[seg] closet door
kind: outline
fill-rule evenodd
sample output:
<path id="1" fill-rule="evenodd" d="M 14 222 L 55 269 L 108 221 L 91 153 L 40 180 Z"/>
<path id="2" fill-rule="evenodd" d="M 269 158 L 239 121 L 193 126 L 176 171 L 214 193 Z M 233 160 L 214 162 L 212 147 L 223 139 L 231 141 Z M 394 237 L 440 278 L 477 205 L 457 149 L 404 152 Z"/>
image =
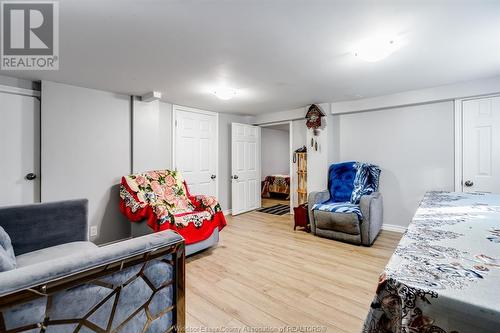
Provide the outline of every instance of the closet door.
<path id="1" fill-rule="evenodd" d="M 489 98 L 476 99 L 464 101 L 462 105 L 463 109 L 463 192 L 481 192 L 500 193 L 500 97 L 491 97 Z"/>
<path id="2" fill-rule="evenodd" d="M 0 167 L 0 205 L 22 204 L 40 202 L 40 176 L 39 172 L 40 150 L 40 103 L 36 97 L 0 92 L 0 156 L 1 160 Z"/>
<path id="3" fill-rule="evenodd" d="M 218 196 L 218 183 L 217 174 L 218 152 L 218 119 L 217 114 L 212 112 L 179 106 L 174 106 L 174 163 L 175 169 L 181 172 L 187 184 L 191 194 L 202 194 L 214 196 Z"/>

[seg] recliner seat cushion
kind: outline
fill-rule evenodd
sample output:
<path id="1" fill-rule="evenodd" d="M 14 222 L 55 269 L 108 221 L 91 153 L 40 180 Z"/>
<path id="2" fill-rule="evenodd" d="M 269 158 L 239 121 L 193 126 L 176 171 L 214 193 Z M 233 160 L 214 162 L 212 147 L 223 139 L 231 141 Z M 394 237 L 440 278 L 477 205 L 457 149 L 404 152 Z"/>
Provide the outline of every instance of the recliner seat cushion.
<path id="1" fill-rule="evenodd" d="M 360 223 L 358 217 L 355 213 L 338 213 L 326 211 L 313 210 L 316 226 L 316 228 L 341 232 L 353 235 L 360 235 Z"/>
<path id="2" fill-rule="evenodd" d="M 348 214 L 353 213 L 357 215 L 360 221 L 362 218 L 362 213 L 359 205 L 348 202 L 343 202 L 337 203 L 328 201 L 321 204 L 315 204 L 312 208 L 312 210 L 326 211 L 330 212 Z"/>
<path id="3" fill-rule="evenodd" d="M 23 267 L 42 262 L 60 258 L 67 256 L 73 255 L 80 252 L 96 249 L 98 247 L 94 243 L 85 241 L 78 241 L 59 245 L 42 249 L 24 254 L 17 257 L 17 267 Z"/>
<path id="4" fill-rule="evenodd" d="M 4 229 L 0 225 L 0 272 L 7 271 L 16 268 L 17 264 L 12 244 L 10 237 Z"/>

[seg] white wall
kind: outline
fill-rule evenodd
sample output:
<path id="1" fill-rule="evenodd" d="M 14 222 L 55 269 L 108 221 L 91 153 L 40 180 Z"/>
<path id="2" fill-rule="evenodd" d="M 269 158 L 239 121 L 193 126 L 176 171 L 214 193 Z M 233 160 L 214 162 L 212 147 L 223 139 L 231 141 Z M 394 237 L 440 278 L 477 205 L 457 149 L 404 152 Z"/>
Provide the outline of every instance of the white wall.
<path id="1" fill-rule="evenodd" d="M 289 155 L 290 147 L 290 139 L 288 131 L 279 130 L 263 127 L 261 129 L 261 155 L 262 181 L 267 176 L 277 174 L 283 174 L 288 175 L 290 172 L 290 153 Z"/>
<path id="2" fill-rule="evenodd" d="M 102 243 L 130 237 L 130 222 L 119 212 L 119 189 L 120 177 L 131 172 L 131 105 L 129 96 L 61 84 L 43 80 L 42 85 L 41 124 L 41 201 L 51 201 L 78 198 L 89 198 L 89 224 L 98 227 L 98 236 L 93 240 L 98 243 Z"/>
<path id="3" fill-rule="evenodd" d="M 228 210 L 232 208 L 231 199 L 231 156 L 231 122 L 250 124 L 254 123 L 254 117 L 245 116 L 223 113 L 219 113 L 219 161 L 218 165 L 219 189 L 219 202 L 223 210 Z"/>
<path id="4" fill-rule="evenodd" d="M 489 78 L 451 84 L 417 90 L 408 91 L 387 95 L 368 98 L 364 98 L 348 101 L 344 101 L 331 103 L 331 112 L 335 114 L 381 109 L 392 107 L 400 107 L 428 103 L 435 103 L 445 101 L 450 101 L 455 99 L 496 93 L 500 93 L 500 76 Z"/>
<path id="5" fill-rule="evenodd" d="M 327 173 L 329 165 L 333 162 L 333 154 L 332 154 L 334 143 L 332 139 L 333 127 L 332 117 L 330 114 L 329 104 L 326 103 L 317 105 L 322 109 L 326 116 L 322 118 L 322 125 L 318 132 L 317 136 L 313 135 L 313 131 L 304 126 L 306 131 L 307 163 L 308 170 L 307 177 L 307 188 L 308 192 L 325 190 L 327 187 Z M 318 150 L 311 146 L 311 140 L 318 143 Z"/>
<path id="6" fill-rule="evenodd" d="M 336 144 L 334 160 L 339 161 L 364 161 L 378 164 L 382 169 L 380 189 L 384 197 L 384 224 L 396 225 L 405 227 L 409 224 L 424 193 L 429 190 L 454 190 L 454 136 L 453 101 L 406 107 L 385 109 L 377 111 L 347 114 L 333 116 L 335 132 L 331 140 Z"/>
<path id="7" fill-rule="evenodd" d="M 172 167 L 172 104 L 160 102 L 143 103 L 136 99 L 132 102 L 129 96 L 44 81 L 42 91 L 42 201 L 50 201 L 84 197 L 89 199 L 89 224 L 98 226 L 100 235 L 93 240 L 99 243 L 130 237 L 130 222 L 125 219 L 119 211 L 119 189 L 120 177 L 129 173 L 147 170 Z M 255 117 L 220 113 L 219 118 L 219 200 L 224 210 L 231 209 L 231 122 L 251 124 L 255 121 Z"/>
<path id="8" fill-rule="evenodd" d="M 316 104 L 322 109 L 326 116 L 322 118 L 322 126 L 318 132 L 318 136 L 313 136 L 313 131 L 308 129 L 305 125 L 305 115 L 309 106 L 290 110 L 257 115 L 254 123 L 262 124 L 292 120 L 294 130 L 292 130 L 294 138 L 293 145 L 294 150 L 306 145 L 308 154 L 307 157 L 308 168 L 307 181 L 307 188 L 308 192 L 322 190 L 326 189 L 327 179 L 327 171 L 329 166 L 333 161 L 336 147 L 331 140 L 335 132 L 335 123 L 331 121 L 332 117 L 329 103 Z M 312 138 L 318 142 L 318 151 L 314 150 L 310 143 Z M 292 181 L 293 192 L 296 192 L 297 185 L 296 180 L 296 176 Z M 296 196 L 292 198 L 293 205 L 297 205 Z M 296 166 L 294 166 L 294 176 L 296 173 Z"/>
<path id="9" fill-rule="evenodd" d="M 153 169 L 172 168 L 172 104 L 163 102 L 153 102 L 149 103 L 141 102 L 135 99 L 133 106 L 134 111 L 133 114 L 134 119 L 133 124 L 133 166 L 134 172 L 138 172 Z M 250 124 L 254 122 L 254 117 L 220 113 L 219 118 L 219 165 L 218 169 L 219 193 L 219 201 L 223 210 L 231 210 L 231 123 L 234 122 Z"/>
<path id="10" fill-rule="evenodd" d="M 134 98 L 133 105 L 133 130 L 132 135 L 133 141 L 133 173 L 143 172 L 148 170 L 169 169 L 172 167 L 172 104 L 166 103 L 160 101 L 148 102 L 140 102 L 138 98 Z"/>
<path id="11" fill-rule="evenodd" d="M 85 197 L 90 200 L 90 224 L 99 226 L 99 236 L 94 240 L 99 243 L 130 237 L 130 224 L 118 210 L 119 197 L 118 188 L 120 177 L 131 172 L 132 165 L 135 173 L 146 170 L 172 167 L 172 105 L 164 102 L 144 103 L 134 99 L 132 115 L 130 97 L 106 92 L 44 81 L 42 89 L 42 114 L 44 130 L 42 134 L 42 201 L 49 201 Z M 252 124 L 254 117 L 220 113 L 219 118 L 219 200 L 224 210 L 231 209 L 231 122 Z"/>

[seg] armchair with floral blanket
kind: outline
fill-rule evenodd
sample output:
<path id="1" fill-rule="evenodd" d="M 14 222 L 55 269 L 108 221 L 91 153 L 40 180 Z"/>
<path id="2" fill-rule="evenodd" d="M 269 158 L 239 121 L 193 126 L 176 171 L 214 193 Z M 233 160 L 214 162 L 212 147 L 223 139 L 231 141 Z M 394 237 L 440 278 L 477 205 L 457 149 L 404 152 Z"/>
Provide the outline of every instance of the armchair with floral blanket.
<path id="1" fill-rule="evenodd" d="M 191 195 L 188 190 L 187 185 L 178 171 L 164 170 L 157 170 L 134 174 L 122 177 L 120 191 L 120 210 L 131 222 L 139 222 L 146 220 L 149 227 L 155 232 L 171 229 L 183 236 L 187 245 L 204 241 L 211 237 L 215 232 L 223 229 L 226 224 L 220 205 L 215 197 L 202 195 Z"/>

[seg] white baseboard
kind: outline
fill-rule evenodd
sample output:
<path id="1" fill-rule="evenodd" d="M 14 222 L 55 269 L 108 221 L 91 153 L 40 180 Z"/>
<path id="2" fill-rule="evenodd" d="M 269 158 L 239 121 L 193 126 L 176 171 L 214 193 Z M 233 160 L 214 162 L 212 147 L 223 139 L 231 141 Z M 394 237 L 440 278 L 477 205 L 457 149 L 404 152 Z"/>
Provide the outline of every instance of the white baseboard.
<path id="1" fill-rule="evenodd" d="M 225 215 L 231 215 L 232 211 L 231 209 L 227 209 L 229 210 L 224 210 L 223 213 Z"/>
<path id="2" fill-rule="evenodd" d="M 406 231 L 406 227 L 400 226 L 399 225 L 387 224 L 384 223 L 382 226 L 382 230 L 385 230 L 394 232 L 403 233 Z"/>

